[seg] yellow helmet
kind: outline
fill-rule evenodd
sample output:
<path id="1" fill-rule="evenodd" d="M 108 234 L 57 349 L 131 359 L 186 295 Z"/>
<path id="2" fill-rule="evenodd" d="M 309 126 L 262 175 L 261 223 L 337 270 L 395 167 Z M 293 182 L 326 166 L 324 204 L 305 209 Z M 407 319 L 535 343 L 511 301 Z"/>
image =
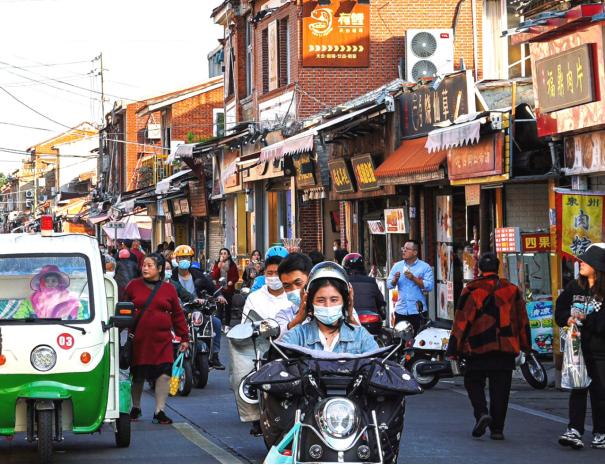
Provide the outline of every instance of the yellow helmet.
<path id="1" fill-rule="evenodd" d="M 190 246 L 186 245 L 179 245 L 174 251 L 174 257 L 192 257 L 195 255 L 193 250 Z"/>

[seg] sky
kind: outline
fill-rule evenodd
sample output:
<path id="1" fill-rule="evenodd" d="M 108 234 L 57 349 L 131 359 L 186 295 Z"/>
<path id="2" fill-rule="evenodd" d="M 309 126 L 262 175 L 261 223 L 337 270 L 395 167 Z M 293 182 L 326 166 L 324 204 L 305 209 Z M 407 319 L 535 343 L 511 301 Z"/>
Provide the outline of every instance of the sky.
<path id="1" fill-rule="evenodd" d="M 151 97 L 197 84 L 208 78 L 207 54 L 219 45 L 217 39 L 222 38 L 222 27 L 213 24 L 210 13 L 223 0 L 0 0 L 0 124 L 0 172 L 8 173 L 17 169 L 23 156 L 13 150 L 25 150 L 84 121 L 98 125 L 102 120 L 100 92 L 99 60 L 92 61 L 103 52 L 105 111 L 109 112 L 115 100 L 134 100 Z"/>

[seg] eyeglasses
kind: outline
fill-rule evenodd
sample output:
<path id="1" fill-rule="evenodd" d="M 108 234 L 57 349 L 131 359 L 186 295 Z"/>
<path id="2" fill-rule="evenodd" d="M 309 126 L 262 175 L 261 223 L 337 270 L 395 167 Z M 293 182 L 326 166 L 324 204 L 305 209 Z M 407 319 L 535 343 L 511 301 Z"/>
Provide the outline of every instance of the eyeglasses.
<path id="1" fill-rule="evenodd" d="M 416 250 L 413 248 L 401 247 L 401 251 L 407 251 L 405 250 L 414 251 Z"/>

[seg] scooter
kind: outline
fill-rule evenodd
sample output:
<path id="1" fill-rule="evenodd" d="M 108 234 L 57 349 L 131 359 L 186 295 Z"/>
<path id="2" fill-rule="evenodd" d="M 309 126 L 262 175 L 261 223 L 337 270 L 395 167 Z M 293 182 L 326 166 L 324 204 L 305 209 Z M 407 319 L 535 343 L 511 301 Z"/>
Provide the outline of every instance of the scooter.
<path id="1" fill-rule="evenodd" d="M 372 310 L 357 310 L 358 317 L 361 324 L 369 333 L 373 335 L 376 341 L 381 348 L 392 344 L 393 342 L 391 332 L 387 330 L 383 324 L 383 321 L 386 314 L 385 310 L 381 308 L 378 313 Z"/>

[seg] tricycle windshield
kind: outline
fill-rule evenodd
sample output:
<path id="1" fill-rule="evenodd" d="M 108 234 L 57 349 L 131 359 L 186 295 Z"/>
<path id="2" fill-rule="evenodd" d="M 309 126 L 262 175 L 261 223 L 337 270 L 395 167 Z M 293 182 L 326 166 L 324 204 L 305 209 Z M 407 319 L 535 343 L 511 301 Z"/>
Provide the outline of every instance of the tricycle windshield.
<path id="1" fill-rule="evenodd" d="M 77 254 L 13 255 L 0 257 L 0 323 L 14 322 L 41 323 L 53 321 L 89 321 L 93 315 L 90 286 L 90 268 L 88 259 L 83 255 Z"/>

